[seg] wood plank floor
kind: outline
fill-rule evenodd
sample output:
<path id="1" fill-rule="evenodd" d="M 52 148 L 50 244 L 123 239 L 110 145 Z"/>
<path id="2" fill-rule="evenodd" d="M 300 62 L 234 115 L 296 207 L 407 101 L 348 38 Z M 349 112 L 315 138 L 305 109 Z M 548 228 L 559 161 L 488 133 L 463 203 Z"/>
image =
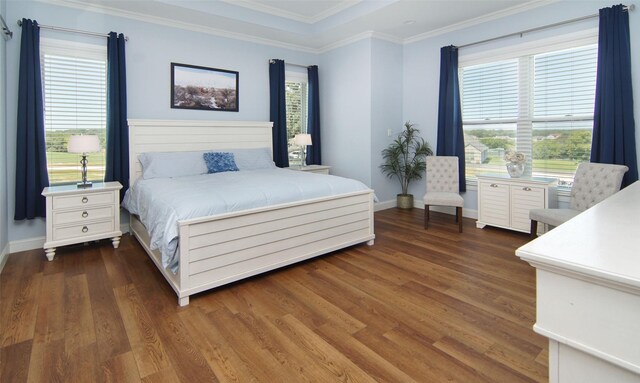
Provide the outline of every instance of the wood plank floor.
<path id="1" fill-rule="evenodd" d="M 47 262 L 42 250 L 11 254 L 0 278 L 0 382 L 324 382 L 547 382 L 547 347 L 545 339 L 531 331 L 535 316 L 535 270 L 514 255 L 514 250 L 528 240 L 528 235 L 490 228 L 475 229 L 475 221 L 464 219 L 464 233 L 459 234 L 451 216 L 433 212 L 430 229 L 422 229 L 422 210 L 405 211 L 390 209 L 375 214 L 376 241 L 374 247 L 357 246 L 193 297 L 189 306 L 180 309 L 175 295 L 134 238 L 125 235 L 118 250 L 112 249 L 110 241 L 59 248 L 54 262 Z"/>

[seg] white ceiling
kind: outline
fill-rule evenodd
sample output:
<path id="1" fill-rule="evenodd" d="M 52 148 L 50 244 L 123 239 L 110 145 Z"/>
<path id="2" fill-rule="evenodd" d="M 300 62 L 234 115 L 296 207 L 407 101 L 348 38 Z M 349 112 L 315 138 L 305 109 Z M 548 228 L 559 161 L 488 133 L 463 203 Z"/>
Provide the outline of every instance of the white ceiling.
<path id="1" fill-rule="evenodd" d="M 362 37 L 372 36 L 400 43 L 414 41 L 424 37 L 531 9 L 558 0 L 243 0 L 38 0 L 48 3 L 114 14 L 157 23 L 173 25 L 182 28 L 314 52 L 322 51 Z"/>

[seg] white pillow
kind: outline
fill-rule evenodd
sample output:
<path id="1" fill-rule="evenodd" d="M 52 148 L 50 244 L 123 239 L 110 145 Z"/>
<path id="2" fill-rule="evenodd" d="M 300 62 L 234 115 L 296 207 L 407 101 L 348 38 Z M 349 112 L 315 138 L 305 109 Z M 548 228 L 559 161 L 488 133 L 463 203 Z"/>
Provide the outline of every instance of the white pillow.
<path id="1" fill-rule="evenodd" d="M 233 153 L 236 165 L 240 171 L 266 169 L 276 168 L 275 164 L 272 159 L 272 154 L 270 148 L 265 147 L 263 148 L 239 149 L 224 150 Z"/>
<path id="2" fill-rule="evenodd" d="M 203 155 L 208 152 L 233 152 L 236 165 L 240 171 L 276 168 L 275 164 L 272 159 L 271 148 L 263 147 L 265 148 L 211 150 L 199 151 L 175 152 L 149 152 L 140 154 L 138 158 L 142 166 L 142 178 L 145 179 L 175 177 L 207 174 L 208 170 Z"/>
<path id="3" fill-rule="evenodd" d="M 151 152 L 139 154 L 138 158 L 142 166 L 142 178 L 146 179 L 187 176 L 193 175 L 206 174 L 208 170 L 203 157 L 203 151 L 195 152 Z"/>

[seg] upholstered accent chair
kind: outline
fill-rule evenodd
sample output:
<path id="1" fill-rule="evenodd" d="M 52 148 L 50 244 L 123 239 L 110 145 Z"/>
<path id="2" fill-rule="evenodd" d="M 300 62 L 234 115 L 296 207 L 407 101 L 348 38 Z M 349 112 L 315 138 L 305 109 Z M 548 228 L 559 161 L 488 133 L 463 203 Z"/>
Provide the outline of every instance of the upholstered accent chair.
<path id="1" fill-rule="evenodd" d="M 531 222 L 531 230 L 530 234 L 532 238 L 536 238 L 538 222 L 545 223 L 552 226 L 558 226 L 619 191 L 624 174 L 628 171 L 628 167 L 623 165 L 618 165 L 594 163 L 580 163 L 576 171 L 572 188 L 570 194 L 571 200 L 569 208 L 537 209 L 530 210 L 529 215 Z"/>
<path id="2" fill-rule="evenodd" d="M 459 232 L 462 233 L 462 209 L 464 202 L 463 198 L 459 195 L 459 178 L 458 157 L 454 156 L 426 156 L 426 193 L 423 198 L 425 211 L 424 222 L 424 229 L 428 228 L 430 206 L 434 205 L 439 206 L 452 206 L 456 207 L 456 221 L 458 222 Z"/>

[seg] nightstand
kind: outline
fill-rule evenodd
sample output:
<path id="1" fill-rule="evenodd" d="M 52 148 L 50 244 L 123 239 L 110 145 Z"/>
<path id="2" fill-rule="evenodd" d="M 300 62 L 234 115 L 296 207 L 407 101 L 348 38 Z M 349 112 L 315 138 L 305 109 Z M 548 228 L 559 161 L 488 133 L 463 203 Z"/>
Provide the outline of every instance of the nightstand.
<path id="1" fill-rule="evenodd" d="M 104 183 L 94 183 L 91 188 L 79 188 L 75 185 L 52 186 L 43 189 L 42 195 L 46 197 L 46 241 L 44 245 L 45 254 L 50 262 L 55 256 L 56 247 L 107 238 L 111 238 L 114 248 L 118 247 L 122 233 L 120 229 L 119 191 L 123 186 L 118 182 L 106 182 Z"/>
<path id="2" fill-rule="evenodd" d="M 304 167 L 300 166 L 292 166 L 288 167 L 288 169 L 298 171 L 317 173 L 322 174 L 327 174 L 328 176 L 331 167 L 330 166 L 320 165 L 309 165 Z"/>

